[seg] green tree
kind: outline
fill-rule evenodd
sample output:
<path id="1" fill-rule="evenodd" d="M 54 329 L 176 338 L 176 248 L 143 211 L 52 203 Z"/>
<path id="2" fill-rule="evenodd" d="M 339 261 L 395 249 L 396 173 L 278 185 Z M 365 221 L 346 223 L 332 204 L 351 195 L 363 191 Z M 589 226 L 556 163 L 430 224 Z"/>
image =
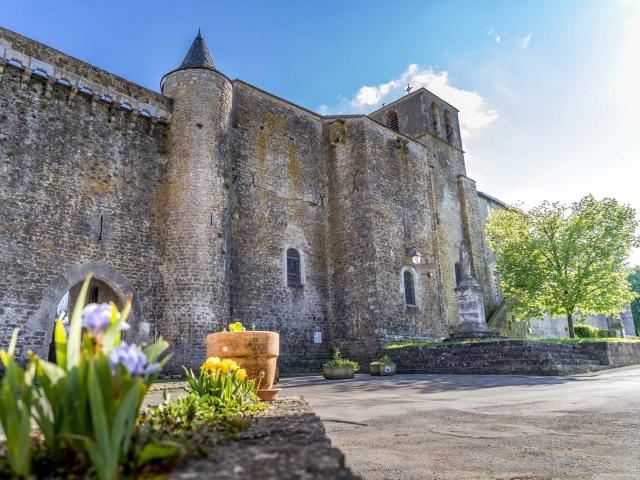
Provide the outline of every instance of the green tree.
<path id="1" fill-rule="evenodd" d="M 546 202 L 527 212 L 517 209 L 493 210 L 487 224 L 487 235 L 490 246 L 497 255 L 497 264 L 503 290 L 510 303 L 515 319 L 540 318 L 544 314 L 567 316 L 570 337 L 574 337 L 574 318 L 580 314 L 594 313 L 617 314 L 636 297 L 627 281 L 628 271 L 624 264 L 632 248 L 640 243 L 634 232 L 637 225 L 635 210 L 612 199 L 597 200 L 590 195 L 569 206 Z"/>
<path id="2" fill-rule="evenodd" d="M 640 294 L 640 266 L 636 266 L 631 269 L 628 279 L 632 289 L 636 294 Z M 636 334 L 640 335 L 640 298 L 636 298 L 631 304 L 631 308 L 635 326 L 636 330 Z"/>

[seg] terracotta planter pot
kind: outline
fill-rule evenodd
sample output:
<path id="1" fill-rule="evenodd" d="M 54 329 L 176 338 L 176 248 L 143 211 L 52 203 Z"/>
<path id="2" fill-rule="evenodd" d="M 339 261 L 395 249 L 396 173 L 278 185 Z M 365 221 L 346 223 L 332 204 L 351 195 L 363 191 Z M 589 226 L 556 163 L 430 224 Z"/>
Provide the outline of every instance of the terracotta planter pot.
<path id="1" fill-rule="evenodd" d="M 332 367 L 323 366 L 323 375 L 325 379 L 350 379 L 354 377 L 354 369 L 352 366 Z"/>
<path id="2" fill-rule="evenodd" d="M 279 390 L 272 388 L 276 371 L 277 358 L 279 354 L 279 334 L 274 332 L 260 331 L 247 331 L 243 332 L 221 332 L 207 335 L 207 356 L 232 359 L 247 371 L 248 378 L 255 379 L 258 386 L 258 396 L 264 400 L 273 400 Z"/>
<path id="3" fill-rule="evenodd" d="M 370 375 L 375 376 L 385 376 L 394 375 L 396 372 L 396 363 L 388 363 L 386 364 L 370 364 L 369 369 Z"/>

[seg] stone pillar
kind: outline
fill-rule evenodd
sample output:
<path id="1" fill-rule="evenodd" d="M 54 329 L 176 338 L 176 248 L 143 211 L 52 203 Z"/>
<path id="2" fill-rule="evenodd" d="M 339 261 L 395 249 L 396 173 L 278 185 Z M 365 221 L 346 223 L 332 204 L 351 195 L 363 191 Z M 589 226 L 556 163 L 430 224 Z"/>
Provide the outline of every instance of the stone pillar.
<path id="1" fill-rule="evenodd" d="M 161 319 L 158 332 L 170 342 L 173 357 L 167 369 L 180 371 L 180 365 L 197 368 L 206 357 L 205 339 L 208 334 L 219 331 L 229 323 L 229 299 L 228 284 L 230 228 L 229 199 L 228 186 L 225 182 L 225 173 L 228 163 L 232 100 L 232 84 L 226 77 L 211 68 L 187 68 L 169 73 L 162 81 L 162 93 L 175 101 L 167 143 L 168 161 L 160 192 L 161 224 Z"/>
<path id="2" fill-rule="evenodd" d="M 621 319 L 621 323 L 624 329 L 624 336 L 636 336 L 637 334 L 630 305 L 626 305 L 625 309 L 620 315 Z"/>
<path id="3" fill-rule="evenodd" d="M 493 275 L 487 264 L 484 231 L 484 226 L 480 212 L 477 189 L 474 181 L 465 176 L 461 175 L 457 178 L 458 185 L 458 189 L 465 242 L 469 252 L 473 277 L 483 288 L 484 305 L 488 307 L 485 311 L 486 314 L 497 306 L 495 300 L 491 294 L 490 286 L 493 281 Z"/>
<path id="4" fill-rule="evenodd" d="M 469 254 L 465 246 L 461 244 L 460 249 L 460 266 L 462 278 L 458 286 L 455 290 L 458 303 L 458 325 L 456 331 L 448 338 L 452 340 L 457 339 L 485 338 L 499 336 L 494 332 L 490 331 L 486 323 L 483 296 L 483 289 L 473 277 L 471 271 L 471 262 Z"/>

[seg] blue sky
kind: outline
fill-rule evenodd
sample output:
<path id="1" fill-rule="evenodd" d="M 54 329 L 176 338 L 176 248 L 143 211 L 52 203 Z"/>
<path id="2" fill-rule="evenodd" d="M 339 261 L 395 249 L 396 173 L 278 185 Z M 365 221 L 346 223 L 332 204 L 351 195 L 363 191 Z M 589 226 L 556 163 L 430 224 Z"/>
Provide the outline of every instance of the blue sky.
<path id="1" fill-rule="evenodd" d="M 406 82 L 430 89 L 460 109 L 469 175 L 477 181 L 479 189 L 504 200 L 532 205 L 544 199 L 571 202 L 590 192 L 598 197 L 612 196 L 640 210 L 640 123 L 637 112 L 640 105 L 640 0 L 430 1 L 282 1 L 278 2 L 150 1 L 51 2 L 26 0 L 4 4 L 2 25 L 157 91 L 161 76 L 178 65 L 200 26 L 219 70 L 233 78 L 239 78 L 316 111 L 331 113 L 369 112 L 401 95 Z M 640 264 L 640 253 L 636 252 L 631 261 Z"/>

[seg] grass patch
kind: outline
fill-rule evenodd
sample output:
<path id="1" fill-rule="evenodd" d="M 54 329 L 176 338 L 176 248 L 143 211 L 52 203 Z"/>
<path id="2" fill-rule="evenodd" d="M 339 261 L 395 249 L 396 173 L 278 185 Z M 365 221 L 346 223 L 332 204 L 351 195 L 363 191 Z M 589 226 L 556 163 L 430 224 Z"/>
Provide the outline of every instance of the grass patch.
<path id="1" fill-rule="evenodd" d="M 384 350 L 394 350 L 412 347 L 434 346 L 449 345 L 464 344 L 487 343 L 494 343 L 506 340 L 508 339 L 497 339 L 474 339 L 460 340 L 444 341 L 440 340 L 434 341 L 411 341 L 403 343 L 393 344 L 384 347 Z"/>
<path id="2" fill-rule="evenodd" d="M 572 344 L 600 342 L 625 343 L 640 343 L 640 337 L 625 338 L 615 337 L 597 337 L 593 338 L 527 338 L 523 339 L 519 338 L 505 339 L 476 339 L 445 341 L 411 341 L 403 343 L 393 344 L 387 346 L 383 349 L 389 351 L 415 347 L 441 346 L 446 345 L 468 344 L 485 343 L 496 343 L 504 341 L 512 341 L 519 340 L 531 342 L 549 343 L 556 344 Z"/>
<path id="3" fill-rule="evenodd" d="M 544 343 L 567 344 L 594 343 L 599 342 L 622 343 L 640 343 L 640 337 L 627 338 L 615 337 L 595 337 L 593 338 L 530 338 L 526 340 L 531 341 Z"/>

